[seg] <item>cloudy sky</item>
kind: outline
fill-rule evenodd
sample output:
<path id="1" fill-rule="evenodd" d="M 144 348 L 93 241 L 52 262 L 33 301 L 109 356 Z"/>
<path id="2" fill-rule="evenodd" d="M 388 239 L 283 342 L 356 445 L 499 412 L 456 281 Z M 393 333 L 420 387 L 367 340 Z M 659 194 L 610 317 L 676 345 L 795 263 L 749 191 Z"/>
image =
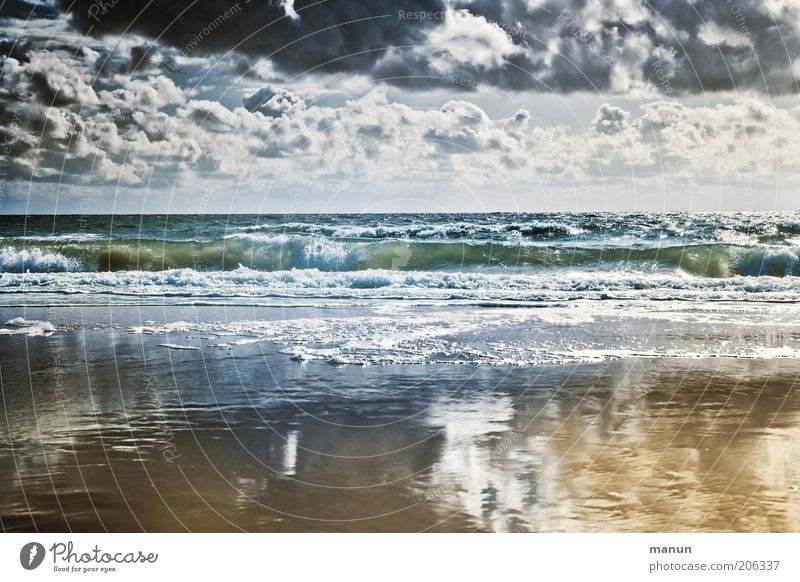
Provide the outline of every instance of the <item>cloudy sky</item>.
<path id="1" fill-rule="evenodd" d="M 308 212 L 800 209 L 800 105 L 797 72 L 800 67 L 800 2 L 794 0 L 241 0 L 0 0 L 0 213 L 213 212 Z"/>

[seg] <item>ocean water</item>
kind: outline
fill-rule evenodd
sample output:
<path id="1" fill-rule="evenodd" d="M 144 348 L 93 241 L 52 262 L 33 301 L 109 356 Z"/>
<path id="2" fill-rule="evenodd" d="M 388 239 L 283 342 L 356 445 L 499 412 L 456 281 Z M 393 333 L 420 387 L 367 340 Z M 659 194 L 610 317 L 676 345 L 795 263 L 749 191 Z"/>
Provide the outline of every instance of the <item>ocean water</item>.
<path id="1" fill-rule="evenodd" d="M 734 213 L 726 214 L 577 214 L 0 217 L 0 530 L 219 531 L 800 531 L 800 411 L 796 389 L 800 371 L 800 213 Z"/>
<path id="2" fill-rule="evenodd" d="M 600 360 L 632 356 L 662 357 L 794 357 L 798 347 L 792 336 L 767 334 L 770 324 L 792 324 L 800 291 L 800 213 L 652 214 L 313 215 L 281 216 L 115 216 L 3 217 L 0 221 L 0 304 L 29 308 L 62 305 L 244 305 L 284 308 L 281 317 L 210 320 L 137 321 L 127 332 L 162 336 L 166 349 L 235 349 L 242 344 L 267 341 L 280 345 L 286 357 L 299 361 L 319 360 L 334 364 L 444 363 L 517 365 Z M 14 312 L 0 334 L 52 334 L 54 322 Z M 626 324 L 645 321 L 654 330 L 643 337 L 624 332 Z M 303 307 L 321 311 L 312 317 L 296 317 L 290 310 Z M 84 328 L 87 322 L 63 322 L 62 329 Z M 730 328 L 731 338 L 716 333 L 722 326 Z M 680 327 L 683 332 L 667 337 L 667 330 Z"/>
<path id="3" fill-rule="evenodd" d="M 2 290 L 13 292 L 17 289 L 63 292 L 171 294 L 245 296 L 266 295 L 379 295 L 390 293 L 403 298 L 442 298 L 435 290 L 447 289 L 470 297 L 536 299 L 539 293 L 595 298 L 594 291 L 642 291 L 639 295 L 707 292 L 713 296 L 758 298 L 750 293 L 790 293 L 796 290 L 791 278 L 800 275 L 800 213 L 646 214 L 314 215 L 259 216 L 255 215 L 0 217 L 0 269 Z"/>

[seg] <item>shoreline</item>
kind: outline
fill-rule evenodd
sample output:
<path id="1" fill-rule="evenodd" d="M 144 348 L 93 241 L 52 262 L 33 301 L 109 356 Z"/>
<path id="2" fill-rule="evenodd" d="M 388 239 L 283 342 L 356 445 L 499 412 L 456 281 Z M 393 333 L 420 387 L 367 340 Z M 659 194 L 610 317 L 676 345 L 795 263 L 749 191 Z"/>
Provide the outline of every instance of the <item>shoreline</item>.
<path id="1" fill-rule="evenodd" d="M 505 367 L 440 365 L 336 366 L 291 361 L 270 343 L 240 345 L 237 350 L 175 351 L 158 346 L 161 336 L 133 335 L 115 328 L 33 338 L 2 338 L 4 413 L 0 418 L 0 464 L 8 469 L 0 485 L 0 517 L 4 530 L 33 531 L 30 508 L 39 531 L 183 531 L 639 531 L 796 531 L 800 512 L 800 405 L 795 386 L 800 374 L 800 360 L 625 359 L 589 364 Z M 28 344 L 29 362 L 7 356 L 21 351 L 10 344 Z"/>

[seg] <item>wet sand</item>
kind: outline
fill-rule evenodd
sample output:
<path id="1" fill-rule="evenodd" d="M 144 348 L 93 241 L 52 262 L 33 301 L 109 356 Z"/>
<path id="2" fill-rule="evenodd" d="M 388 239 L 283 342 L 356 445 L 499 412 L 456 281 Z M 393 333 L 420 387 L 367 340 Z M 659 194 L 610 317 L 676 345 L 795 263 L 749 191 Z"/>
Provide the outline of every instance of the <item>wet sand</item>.
<path id="1" fill-rule="evenodd" d="M 397 365 L 364 367 L 294 362 L 279 352 L 281 346 L 262 342 L 233 350 L 166 350 L 163 337 L 134 335 L 113 327 L 94 328 L 89 314 L 82 330 L 43 337 L 9 336 L 0 341 L 2 393 L 0 421 L 0 527 L 6 531 L 610 531 L 800 531 L 800 399 L 796 385 L 800 360 L 625 358 L 601 363 L 542 366 Z"/>

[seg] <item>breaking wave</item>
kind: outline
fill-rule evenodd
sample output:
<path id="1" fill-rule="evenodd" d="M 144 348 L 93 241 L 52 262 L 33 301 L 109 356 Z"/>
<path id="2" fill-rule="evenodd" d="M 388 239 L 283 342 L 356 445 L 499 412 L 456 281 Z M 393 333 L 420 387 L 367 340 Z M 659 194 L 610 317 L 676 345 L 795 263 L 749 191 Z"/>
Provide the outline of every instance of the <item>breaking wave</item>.
<path id="1" fill-rule="evenodd" d="M 256 233 L 242 233 L 219 240 L 204 242 L 142 240 L 99 243 L 93 241 L 26 248 L 11 246 L 0 247 L 0 271 L 5 273 L 137 271 L 162 271 L 178 269 L 192 269 L 198 271 L 232 271 L 242 265 L 257 271 L 272 272 L 300 269 L 315 269 L 327 272 L 358 271 L 379 269 L 409 271 L 466 271 L 505 270 L 526 272 L 570 268 L 610 271 L 625 269 L 652 270 L 678 270 L 704 277 L 723 278 L 742 276 L 762 276 L 783 277 L 800 275 L 800 257 L 796 246 L 697 244 L 654 247 L 593 244 L 532 244 L 523 242 L 502 244 L 476 241 L 406 241 L 398 239 L 371 241 L 342 240 L 320 236 L 272 235 Z"/>

